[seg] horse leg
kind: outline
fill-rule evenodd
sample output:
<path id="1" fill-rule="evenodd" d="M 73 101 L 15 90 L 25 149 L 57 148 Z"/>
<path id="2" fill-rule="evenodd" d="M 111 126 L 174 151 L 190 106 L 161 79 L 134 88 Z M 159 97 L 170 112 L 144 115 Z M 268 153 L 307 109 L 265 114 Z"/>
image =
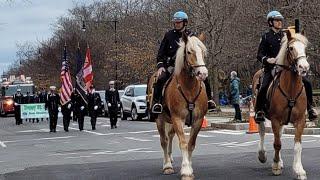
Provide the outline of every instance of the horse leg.
<path id="1" fill-rule="evenodd" d="M 279 122 L 280 121 L 274 120 L 272 120 L 272 127 L 274 135 L 274 148 L 275 152 L 274 153 L 274 157 L 272 167 L 272 171 L 274 175 L 280 175 L 282 172 L 280 157 L 281 143 L 281 138 L 280 140 L 281 134 L 280 136 L 282 127 Z"/>
<path id="2" fill-rule="evenodd" d="M 190 134 L 188 145 L 188 149 L 190 165 L 192 168 L 192 154 L 195 148 L 195 147 L 197 136 L 201 128 L 201 123 L 202 125 L 203 118 L 201 119 L 196 120 L 191 129 Z"/>
<path id="3" fill-rule="evenodd" d="M 182 160 L 181 169 L 180 174 L 181 172 L 182 179 L 186 180 L 187 179 L 193 179 L 193 170 L 190 164 L 188 152 L 188 147 L 186 139 L 184 132 L 183 125 L 184 127 L 184 123 L 180 118 L 176 117 L 172 117 L 172 121 L 173 123 L 174 129 L 179 139 L 179 145 L 182 155 Z"/>
<path id="4" fill-rule="evenodd" d="M 262 121 L 259 125 L 259 132 L 260 138 L 259 147 L 258 154 L 258 158 L 261 163 L 265 163 L 267 160 L 267 158 L 265 149 L 264 145 L 265 131 L 265 123 L 263 122 Z"/>
<path id="5" fill-rule="evenodd" d="M 168 148 L 168 154 L 170 158 L 172 164 L 174 161 L 172 155 L 172 144 L 175 133 L 175 132 L 172 125 L 171 124 L 167 124 L 170 126 L 170 130 L 168 130 L 169 143 Z"/>
<path id="6" fill-rule="evenodd" d="M 301 155 L 302 151 L 301 138 L 304 128 L 305 124 L 305 121 L 303 120 L 299 121 L 298 120 L 296 124 L 295 125 L 296 132 L 295 133 L 295 137 L 294 142 L 295 140 L 294 149 L 294 154 L 293 169 L 296 176 L 296 179 L 303 180 L 307 179 L 306 171 L 304 169 L 301 162 Z"/>
<path id="7" fill-rule="evenodd" d="M 167 123 L 162 119 L 159 118 L 155 121 L 157 122 L 157 126 L 160 137 L 160 140 L 161 146 L 163 150 L 164 155 L 163 164 L 163 173 L 166 174 L 173 174 L 174 172 L 173 167 L 171 163 L 171 159 L 168 153 L 168 145 L 169 145 L 168 141 L 169 139 L 167 133 L 169 125 L 166 125 Z M 167 126 L 167 128 L 165 127 Z"/>

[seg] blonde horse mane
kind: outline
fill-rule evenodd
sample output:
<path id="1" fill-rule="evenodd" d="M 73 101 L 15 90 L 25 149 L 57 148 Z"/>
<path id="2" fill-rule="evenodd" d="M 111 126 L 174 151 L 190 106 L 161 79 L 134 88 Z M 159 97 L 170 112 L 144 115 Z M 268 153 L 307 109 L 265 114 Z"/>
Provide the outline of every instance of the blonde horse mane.
<path id="1" fill-rule="evenodd" d="M 281 42 L 285 42 L 281 44 L 280 50 L 276 58 L 278 59 L 276 64 L 285 65 L 285 60 L 287 53 L 288 42 L 287 35 L 286 35 L 283 37 Z M 299 33 L 297 33 L 290 37 L 293 38 L 289 41 L 299 41 L 301 42 L 307 47 L 309 43 L 308 39 L 306 37 Z"/>
<path id="2" fill-rule="evenodd" d="M 205 55 L 206 57 L 207 50 L 204 44 L 195 36 L 190 36 L 192 37 L 188 37 L 187 47 L 187 51 L 192 51 L 196 53 L 202 53 L 204 57 Z M 174 73 L 177 75 L 180 74 L 184 66 L 184 62 L 185 50 L 186 43 L 181 39 L 179 43 L 177 44 L 181 47 L 179 47 L 176 54 L 175 69 Z M 197 52 L 200 50 L 202 52 Z"/>

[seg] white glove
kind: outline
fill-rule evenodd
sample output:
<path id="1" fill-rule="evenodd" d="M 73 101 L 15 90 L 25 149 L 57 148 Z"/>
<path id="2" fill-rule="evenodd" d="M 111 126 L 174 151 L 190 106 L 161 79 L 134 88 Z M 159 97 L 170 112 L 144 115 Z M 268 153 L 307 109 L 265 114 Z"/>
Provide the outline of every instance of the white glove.
<path id="1" fill-rule="evenodd" d="M 103 101 L 102 103 L 101 101 L 101 105 L 104 105 Z"/>
<path id="2" fill-rule="evenodd" d="M 98 106 L 94 106 L 94 110 L 97 110 L 98 108 Z"/>
<path id="3" fill-rule="evenodd" d="M 267 62 L 271 64 L 275 64 L 277 60 L 276 58 L 269 58 L 268 57 Z"/>
<path id="4" fill-rule="evenodd" d="M 165 72 L 165 69 L 166 68 L 162 67 L 158 69 L 157 74 L 158 77 L 163 73 L 161 72 Z"/>
<path id="5" fill-rule="evenodd" d="M 84 110 L 84 106 L 81 106 L 80 109 L 83 110 Z"/>
<path id="6" fill-rule="evenodd" d="M 70 109 L 71 108 L 71 104 L 68 104 L 67 108 Z"/>
<path id="7" fill-rule="evenodd" d="M 14 103 L 15 106 L 18 106 L 18 103 Z"/>
<path id="8" fill-rule="evenodd" d="M 118 108 L 120 108 L 120 104 L 118 104 Z"/>
<path id="9" fill-rule="evenodd" d="M 58 107 L 58 111 L 61 111 L 61 107 Z"/>
<path id="10" fill-rule="evenodd" d="M 111 103 L 108 103 L 108 107 L 111 107 Z"/>

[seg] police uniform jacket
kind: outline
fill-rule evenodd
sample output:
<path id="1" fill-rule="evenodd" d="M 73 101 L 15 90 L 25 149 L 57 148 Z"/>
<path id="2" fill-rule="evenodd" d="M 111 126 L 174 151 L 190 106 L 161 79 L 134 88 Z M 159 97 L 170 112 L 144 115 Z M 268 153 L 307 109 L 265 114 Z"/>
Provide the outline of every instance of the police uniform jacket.
<path id="1" fill-rule="evenodd" d="M 47 95 L 46 106 L 44 106 L 48 109 L 49 113 L 58 113 L 58 109 L 60 104 L 60 98 L 59 94 L 55 93 L 48 93 Z"/>
<path id="2" fill-rule="evenodd" d="M 180 39 L 182 36 L 182 32 L 181 32 L 174 29 L 169 31 L 168 31 L 165 35 L 160 45 L 160 46 L 157 57 L 157 68 L 165 67 L 166 68 L 169 66 L 173 66 L 174 68 L 176 53 L 179 47 L 178 42 L 179 44 Z M 192 36 L 194 33 L 187 29 L 185 31 L 188 36 Z"/>
<path id="3" fill-rule="evenodd" d="M 281 40 L 284 35 L 285 34 L 281 31 L 277 33 L 270 29 L 269 31 L 264 34 L 263 35 L 261 39 L 261 40 L 258 51 L 257 58 L 263 65 L 266 72 L 268 72 L 272 70 L 274 68 L 275 64 L 271 64 L 267 62 L 267 59 L 270 58 L 275 58 L 278 54 L 280 50 L 281 46 Z"/>
<path id="4" fill-rule="evenodd" d="M 95 112 L 94 107 L 94 106 L 98 106 L 98 110 L 97 108 L 98 111 L 101 107 L 101 99 L 99 94 L 95 92 L 96 93 L 89 93 L 88 96 L 88 105 L 89 113 L 91 114 Z"/>

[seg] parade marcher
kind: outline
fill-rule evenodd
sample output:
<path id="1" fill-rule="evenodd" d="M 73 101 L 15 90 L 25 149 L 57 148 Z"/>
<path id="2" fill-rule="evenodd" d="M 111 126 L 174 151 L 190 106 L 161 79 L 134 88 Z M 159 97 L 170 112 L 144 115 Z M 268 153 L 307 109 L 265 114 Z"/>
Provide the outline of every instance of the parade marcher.
<path id="1" fill-rule="evenodd" d="M 13 96 L 14 103 L 15 115 L 16 125 L 19 125 L 23 123 L 21 117 L 21 109 L 20 104 L 24 103 L 23 102 L 23 95 L 21 93 L 21 89 L 17 89 L 16 95 L 15 93 Z"/>
<path id="2" fill-rule="evenodd" d="M 267 16 L 267 21 L 270 28 L 269 31 L 262 35 L 261 41 L 258 50 L 257 59 L 263 64 L 264 70 L 263 80 L 256 100 L 256 105 L 255 110 L 256 112 L 255 119 L 257 123 L 263 122 L 265 119 L 265 115 L 266 111 L 265 102 L 267 102 L 266 95 L 268 87 L 273 78 L 271 72 L 274 68 L 277 60 L 276 57 L 280 50 L 281 45 L 281 41 L 285 34 L 282 30 L 283 22 L 284 18 L 279 11 L 270 11 Z M 312 88 L 311 84 L 306 77 L 303 77 L 303 81 L 306 92 L 307 98 L 307 108 L 310 121 L 317 118 L 317 113 L 312 106 Z"/>
<path id="3" fill-rule="evenodd" d="M 182 11 L 178 11 L 173 15 L 174 28 L 166 33 L 162 41 L 158 52 L 157 59 L 157 69 L 158 67 L 157 73 L 158 79 L 155 85 L 153 97 L 153 101 L 154 103 L 152 108 L 152 112 L 157 114 L 162 112 L 162 90 L 165 83 L 170 77 L 174 70 L 176 53 L 179 47 L 178 43 L 181 37 L 182 37 L 182 33 L 186 33 L 189 37 L 195 35 L 188 29 L 186 27 L 188 23 L 188 17 L 186 13 Z M 216 106 L 212 99 L 210 85 L 208 78 L 204 81 L 208 98 L 208 107 L 209 111 L 214 109 Z"/>
<path id="4" fill-rule="evenodd" d="M 36 93 L 34 91 L 33 95 L 34 93 L 33 98 L 33 103 L 40 103 L 40 99 L 39 94 L 40 96 L 40 91 Z M 39 119 L 37 118 L 35 119 L 37 123 L 39 123 Z M 33 120 L 34 122 L 34 119 Z"/>
<path id="5" fill-rule="evenodd" d="M 79 127 L 79 130 L 82 131 L 84 126 L 84 117 L 86 113 L 86 104 L 79 93 L 75 90 L 71 97 L 73 106 L 74 114 L 77 118 L 78 123 Z"/>
<path id="6" fill-rule="evenodd" d="M 60 97 L 58 93 L 56 91 L 56 87 L 54 86 L 50 86 L 50 91 L 47 95 L 46 106 L 44 107 L 48 110 L 49 114 L 50 128 L 50 132 L 56 132 L 56 127 L 58 118 L 58 114 L 60 107 Z"/>
<path id="7" fill-rule="evenodd" d="M 42 88 L 42 89 L 38 96 L 39 98 L 39 103 L 44 103 L 45 105 L 46 102 L 47 94 L 44 88 Z M 43 121 L 43 118 L 41 118 L 41 121 Z"/>
<path id="8" fill-rule="evenodd" d="M 71 118 L 72 106 L 72 102 L 70 101 L 65 104 L 61 106 L 61 110 L 63 117 L 63 123 L 64 131 L 66 132 L 70 131 L 68 130 Z"/>
<path id="9" fill-rule="evenodd" d="M 91 118 L 91 122 L 92 130 L 96 130 L 96 123 L 98 114 L 101 108 L 101 98 L 99 94 L 100 93 L 95 92 L 95 88 L 92 86 L 90 87 L 91 91 L 92 92 L 88 93 L 88 105 L 89 115 Z"/>
<path id="10" fill-rule="evenodd" d="M 230 87 L 231 103 L 235 109 L 235 114 L 234 121 L 237 122 L 241 122 L 242 120 L 240 106 L 240 80 L 237 76 L 237 73 L 234 71 L 233 70 L 230 74 L 230 79 L 231 79 L 230 83 Z"/>
<path id="11" fill-rule="evenodd" d="M 108 106 L 108 110 L 110 119 L 111 129 L 117 128 L 117 116 L 118 108 L 120 108 L 120 101 L 119 94 L 117 89 L 115 89 L 115 83 L 114 81 L 110 81 L 109 84 L 109 89 L 107 90 L 106 91 L 105 97 L 106 101 L 106 105 Z"/>

